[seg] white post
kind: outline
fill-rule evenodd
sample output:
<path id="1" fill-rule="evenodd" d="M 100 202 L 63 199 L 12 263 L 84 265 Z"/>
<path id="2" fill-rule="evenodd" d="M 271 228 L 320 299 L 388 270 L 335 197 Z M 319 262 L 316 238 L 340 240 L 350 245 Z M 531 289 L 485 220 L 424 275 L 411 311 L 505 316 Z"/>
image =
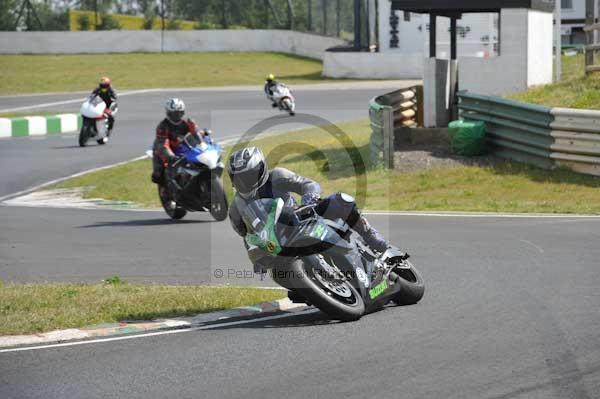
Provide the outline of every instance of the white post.
<path id="1" fill-rule="evenodd" d="M 556 80 L 557 82 L 561 81 L 562 56 L 562 52 L 561 48 L 562 44 L 561 31 L 562 20 L 561 6 L 562 0 L 556 0 L 555 3 L 555 49 L 556 47 L 555 56 L 555 66 Z"/>

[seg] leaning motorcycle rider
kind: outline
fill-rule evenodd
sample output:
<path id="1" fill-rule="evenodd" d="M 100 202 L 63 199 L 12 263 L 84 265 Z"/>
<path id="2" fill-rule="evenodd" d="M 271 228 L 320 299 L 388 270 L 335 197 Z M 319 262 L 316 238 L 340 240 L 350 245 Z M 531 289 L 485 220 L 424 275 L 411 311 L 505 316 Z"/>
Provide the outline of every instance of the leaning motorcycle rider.
<path id="1" fill-rule="evenodd" d="M 234 229 L 243 238 L 247 232 L 246 226 L 241 216 L 242 212 L 240 208 L 253 201 L 263 198 L 281 198 L 286 206 L 295 206 L 295 201 L 291 194 L 292 192 L 301 195 L 302 205 L 308 205 L 315 204 L 317 213 L 328 219 L 335 219 L 340 218 L 362 237 L 366 244 L 375 252 L 384 252 L 389 246 L 388 242 L 371 226 L 359 210 L 352 196 L 344 193 L 336 193 L 324 199 L 320 199 L 320 185 L 312 180 L 297 174 L 287 169 L 278 167 L 269 170 L 263 153 L 257 147 L 249 147 L 237 151 L 232 154 L 228 162 L 228 174 L 236 191 L 234 199 L 229 211 L 230 221 Z"/>
<path id="2" fill-rule="evenodd" d="M 278 107 L 277 103 L 274 101 L 273 96 L 273 90 L 278 83 L 275 79 L 275 77 L 273 74 L 269 74 L 266 78 L 265 86 L 264 87 L 264 91 L 267 97 L 272 103 L 272 107 L 274 108 Z"/>
<path id="3" fill-rule="evenodd" d="M 187 133 L 199 134 L 204 141 L 211 142 L 210 130 L 204 128 L 199 132 L 196 123 L 191 119 L 184 119 L 185 109 L 185 104 L 180 98 L 172 98 L 167 101 L 165 105 L 166 116 L 158 125 L 156 129 L 156 136 L 153 147 L 153 172 L 151 178 L 153 183 L 160 184 L 164 184 L 164 174 L 165 168 L 174 163 L 179 159 L 175 154 L 174 150 L 183 140 Z"/>
<path id="4" fill-rule="evenodd" d="M 117 95 L 115 91 L 111 85 L 111 79 L 108 77 L 102 77 L 97 88 L 92 91 L 91 96 L 98 96 L 106 103 L 106 108 L 105 115 L 108 120 L 107 133 L 109 136 L 114 126 L 114 115 L 117 111 Z"/>

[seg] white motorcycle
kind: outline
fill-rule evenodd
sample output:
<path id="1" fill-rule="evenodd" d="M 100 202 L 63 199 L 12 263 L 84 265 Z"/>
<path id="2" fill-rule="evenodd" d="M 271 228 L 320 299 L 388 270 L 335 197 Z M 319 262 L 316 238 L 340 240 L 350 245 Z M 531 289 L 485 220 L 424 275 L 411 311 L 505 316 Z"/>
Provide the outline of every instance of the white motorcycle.
<path id="1" fill-rule="evenodd" d="M 290 116 L 295 116 L 295 100 L 293 95 L 290 89 L 286 85 L 279 83 L 277 83 L 272 90 L 272 94 L 270 98 L 279 108 L 281 110 L 288 112 Z"/>
<path id="2" fill-rule="evenodd" d="M 85 147 L 89 139 L 96 139 L 97 143 L 101 145 L 106 144 L 110 135 L 108 128 L 109 121 L 108 116 L 110 114 L 115 115 L 118 109 L 116 103 L 112 103 L 110 108 L 106 108 L 106 105 L 103 99 L 99 96 L 91 95 L 82 105 L 80 111 L 82 118 L 82 125 L 79 136 L 79 144 L 81 147 Z"/>

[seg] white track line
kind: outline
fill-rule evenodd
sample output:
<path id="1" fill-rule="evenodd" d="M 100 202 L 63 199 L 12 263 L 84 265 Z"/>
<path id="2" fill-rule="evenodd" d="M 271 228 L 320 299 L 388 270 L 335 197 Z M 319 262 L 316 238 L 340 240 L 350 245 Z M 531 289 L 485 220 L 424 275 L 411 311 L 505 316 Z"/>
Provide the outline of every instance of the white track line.
<path id="1" fill-rule="evenodd" d="M 39 185 L 14 193 L 10 194 L 0 197 L 0 202 L 4 201 L 8 199 L 21 196 L 46 187 L 52 185 L 62 182 L 69 179 L 85 175 L 93 172 L 111 168 L 122 165 L 139 160 L 148 158 L 147 154 L 139 157 L 125 161 L 120 162 L 80 172 L 67 176 L 49 181 Z"/>
<path id="2" fill-rule="evenodd" d="M 28 351 L 43 349 L 94 344 L 99 343 L 118 341 L 157 336 L 191 332 L 233 326 L 261 322 L 299 316 L 300 315 L 307 315 L 319 312 L 317 308 L 297 312 L 252 319 L 221 323 L 198 327 L 193 327 L 184 329 L 161 331 L 150 333 L 131 335 L 101 339 L 97 339 L 85 341 L 36 346 L 0 350 L 0 353 L 4 353 Z"/>
<path id="3" fill-rule="evenodd" d="M 0 113 L 7 113 L 27 110 L 31 109 L 44 108 L 82 102 L 86 97 L 80 98 L 60 101 L 38 104 L 23 106 L 14 108 L 2 109 L 1 108 Z M 131 91 L 120 93 L 119 96 L 124 96 L 138 94 L 143 94 L 148 92 L 150 90 L 137 90 L 135 91 Z"/>
<path id="4" fill-rule="evenodd" d="M 294 86 L 297 91 L 340 90 L 374 90 L 406 87 L 421 82 L 416 80 L 406 81 L 373 81 L 349 83 L 328 83 L 297 85 Z M 123 96 L 139 94 L 167 92 L 231 92 L 240 91 L 247 92 L 262 91 L 263 86 L 219 86 L 215 87 L 189 88 L 159 88 L 135 90 L 119 93 L 119 96 Z M 31 109 L 44 108 L 81 102 L 84 98 L 73 99 L 32 105 L 4 109 L 0 109 L 0 113 L 17 112 Z M 69 94 L 71 93 L 41 93 L 21 96 L 12 96 L 0 97 L 0 99 L 7 98 L 30 97 L 35 96 Z M 74 94 L 80 94 L 83 92 L 75 92 Z"/>
<path id="5" fill-rule="evenodd" d="M 420 212 L 385 211 L 372 211 L 366 210 L 363 212 L 367 215 L 382 216 L 414 216 L 437 217 L 448 217 L 471 218 L 544 218 L 567 219 L 600 219 L 600 215 L 560 214 L 522 214 L 500 213 L 493 213 L 443 212 L 436 213 Z"/>

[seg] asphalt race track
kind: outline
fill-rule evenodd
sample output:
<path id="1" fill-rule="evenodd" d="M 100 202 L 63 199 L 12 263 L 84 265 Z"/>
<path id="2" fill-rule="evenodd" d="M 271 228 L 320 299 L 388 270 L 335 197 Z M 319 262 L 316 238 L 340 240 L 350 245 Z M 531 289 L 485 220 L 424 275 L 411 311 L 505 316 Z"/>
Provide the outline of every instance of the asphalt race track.
<path id="1" fill-rule="evenodd" d="M 352 323 L 336 323 L 317 312 L 245 324 L 119 341 L 0 354 L 0 398 L 130 397 L 235 398 L 582 398 L 600 398 L 600 245 L 600 218 L 543 218 L 373 215 L 368 218 L 394 242 L 407 249 L 424 276 L 427 288 L 424 299 L 416 306 L 390 307 Z M 172 223 L 160 212 L 27 208 L 0 206 L 0 278 L 4 281 L 97 281 L 116 274 L 129 281 L 144 282 L 272 285 L 257 276 L 234 272 L 250 269 L 240 242 L 226 222 L 212 223 L 207 215 L 195 214 L 180 223 Z M 137 95 L 123 96 L 122 107 L 139 108 L 139 120 L 122 115 L 114 142 L 103 148 L 74 149 L 76 138 L 21 139 L 0 141 L 0 195 L 8 194 L 51 179 L 96 166 L 139 156 L 150 142 L 157 117 L 147 119 L 147 108 L 156 108 L 159 116 L 163 94 L 143 99 L 156 104 L 142 106 Z M 357 98 L 368 99 L 374 92 L 317 93 L 325 105 L 340 101 L 347 109 L 364 110 Z M 248 128 L 255 116 L 241 112 L 240 120 L 223 121 L 223 138 Z M 344 119 L 334 105 L 323 111 L 325 117 Z M 202 94 L 202 99 L 191 96 L 187 104 L 209 104 Z M 224 106 L 227 94 L 217 93 L 213 101 Z M 224 278 L 215 278 L 216 269 L 223 271 Z M 169 247 L 160 244 L 169 236 Z M 231 94 L 231 98 L 254 93 Z"/>
<path id="2" fill-rule="evenodd" d="M 201 127 L 211 127 L 216 140 L 230 139 L 241 135 L 257 123 L 269 117 L 276 116 L 281 119 L 282 124 L 272 130 L 285 130 L 308 126 L 291 123 L 294 119 L 281 112 L 272 109 L 260 90 L 220 90 L 142 92 L 124 95 L 119 98 L 119 112 L 116 118 L 114 134 L 109 145 L 100 148 L 93 142 L 83 149 L 78 146 L 77 133 L 48 136 L 0 139 L 0 197 L 8 195 L 45 182 L 86 170 L 141 156 L 151 147 L 157 125 L 164 117 L 164 104 L 169 97 L 180 97 L 186 102 L 187 116 L 194 118 Z M 368 101 L 372 97 L 390 90 L 381 88 L 359 89 L 318 90 L 313 88 L 309 90 L 300 88 L 295 90 L 298 112 L 312 114 L 333 122 L 368 118 Z M 71 102 L 38 109 L 69 113 L 77 113 L 85 95 L 62 94 L 19 97 L 0 97 L 0 111 L 23 107 L 27 104 L 41 104 Z M 390 85 L 384 82 L 380 86 Z"/>

